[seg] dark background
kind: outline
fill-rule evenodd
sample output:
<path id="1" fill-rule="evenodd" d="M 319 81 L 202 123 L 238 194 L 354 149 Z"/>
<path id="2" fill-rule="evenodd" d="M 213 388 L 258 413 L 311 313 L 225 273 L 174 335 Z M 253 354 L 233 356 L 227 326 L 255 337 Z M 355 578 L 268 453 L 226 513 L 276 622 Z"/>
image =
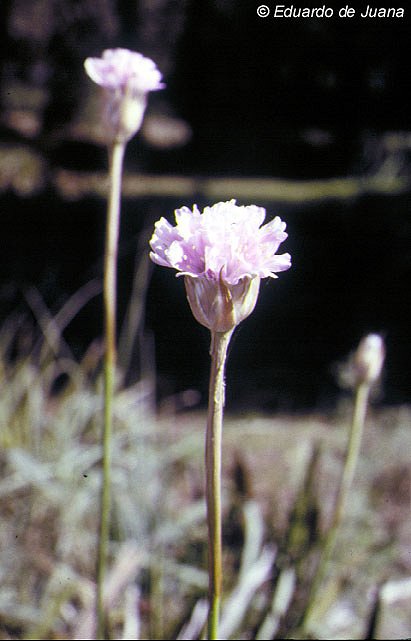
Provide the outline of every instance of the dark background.
<path id="1" fill-rule="evenodd" d="M 361 19 L 358 14 L 367 4 L 355 5 L 358 16 L 352 19 L 261 19 L 256 14 L 257 2 L 225 0 L 141 2 L 131 1 L 3 0 L 0 5 L 1 107 L 0 144 L 0 198 L 2 249 L 0 260 L 0 317 L 27 308 L 24 292 L 34 284 L 51 310 L 57 312 L 66 299 L 91 278 L 101 276 L 106 201 L 96 193 L 69 200 L 62 198 L 54 178 L 60 169 L 89 172 L 106 169 L 106 151 L 91 126 L 96 90 L 83 71 L 83 59 L 113 45 L 129 47 L 153 58 L 165 76 L 166 90 L 151 95 L 145 120 L 184 126 L 180 141 L 161 145 L 143 130 L 128 144 L 125 171 L 165 175 L 213 177 L 262 177 L 305 181 L 333 178 L 375 178 L 376 188 L 351 197 L 318 198 L 315 202 L 258 197 L 239 203 L 265 205 L 268 219 L 277 214 L 287 222 L 289 238 L 282 248 L 293 255 L 293 267 L 276 281 L 264 282 L 256 311 L 237 329 L 228 364 L 228 406 L 234 409 L 318 409 L 335 405 L 338 392 L 333 365 L 347 355 L 368 331 L 382 332 L 388 349 L 381 401 L 387 403 L 410 402 L 409 359 L 411 237 L 409 164 L 411 147 L 409 85 L 409 16 L 390 19 Z M 200 390 L 204 403 L 208 372 L 208 333 L 191 318 L 182 283 L 170 270 L 154 268 L 147 294 L 145 342 L 155 347 L 144 357 L 154 362 L 159 400 L 189 388 Z M 211 203 L 200 191 L 190 200 L 176 197 L 124 198 L 119 266 L 119 316 L 121 322 L 129 296 L 138 239 L 163 214 L 171 220 L 174 208 L 195 202 L 201 207 Z M 100 298 L 93 299 L 65 330 L 65 337 L 79 357 L 102 327 Z M 23 174 L 17 162 L 23 152 L 28 155 Z M 134 358 L 136 377 L 141 362 Z"/>

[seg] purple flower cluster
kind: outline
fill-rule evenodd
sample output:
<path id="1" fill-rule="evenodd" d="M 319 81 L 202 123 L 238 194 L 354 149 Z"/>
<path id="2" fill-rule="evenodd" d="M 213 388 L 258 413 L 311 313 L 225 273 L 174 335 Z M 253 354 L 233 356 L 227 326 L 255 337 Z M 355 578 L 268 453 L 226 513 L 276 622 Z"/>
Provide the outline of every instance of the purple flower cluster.
<path id="1" fill-rule="evenodd" d="M 121 48 L 104 50 L 101 58 L 87 58 L 84 63 L 86 72 L 92 80 L 104 89 L 103 102 L 103 114 L 102 118 L 104 134 L 108 143 L 116 142 L 125 143 L 140 129 L 146 108 L 148 92 L 161 89 L 165 86 L 161 83 L 161 74 L 152 60 L 144 57 L 142 54 Z"/>
<path id="2" fill-rule="evenodd" d="M 157 264 L 176 269 L 180 275 L 187 275 L 196 278 L 202 277 L 214 281 L 221 280 L 228 285 L 237 285 L 241 279 L 276 277 L 276 272 L 287 270 L 291 265 L 291 258 L 288 253 L 276 255 L 279 245 L 287 238 L 286 225 L 278 216 L 268 223 L 262 226 L 265 216 L 265 209 L 254 205 L 237 206 L 235 199 L 206 207 L 201 214 L 196 205 L 192 211 L 186 206 L 175 211 L 176 226 L 172 226 L 164 217 L 155 224 L 155 230 L 150 242 L 151 250 L 150 257 Z"/>
<path id="3" fill-rule="evenodd" d="M 122 48 L 108 49 L 104 51 L 101 58 L 95 58 L 91 57 L 86 59 L 84 64 L 86 72 L 93 81 L 104 88 L 111 90 L 131 91 L 134 94 L 143 94 L 155 90 L 162 89 L 164 86 L 161 82 L 162 75 L 152 60 L 143 56 L 142 54 Z"/>

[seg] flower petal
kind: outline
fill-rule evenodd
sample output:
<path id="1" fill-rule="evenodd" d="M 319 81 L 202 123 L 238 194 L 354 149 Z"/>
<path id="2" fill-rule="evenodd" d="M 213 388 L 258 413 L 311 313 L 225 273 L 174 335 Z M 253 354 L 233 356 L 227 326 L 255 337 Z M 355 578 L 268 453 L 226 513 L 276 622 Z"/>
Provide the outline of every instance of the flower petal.
<path id="1" fill-rule="evenodd" d="M 289 254 L 277 255 L 276 252 L 283 241 L 287 238 L 286 225 L 278 216 L 268 223 L 262 226 L 265 218 L 265 209 L 254 205 L 238 206 L 235 199 L 206 207 L 201 214 L 196 205 L 192 210 L 185 206 L 175 210 L 176 224 L 174 228 L 163 218 L 157 223 L 150 244 L 155 257 L 154 262 L 172 267 L 183 273 L 216 281 L 221 277 L 229 285 L 237 285 L 243 278 L 256 278 L 275 277 L 275 273 L 288 269 L 291 265 L 291 258 Z"/>

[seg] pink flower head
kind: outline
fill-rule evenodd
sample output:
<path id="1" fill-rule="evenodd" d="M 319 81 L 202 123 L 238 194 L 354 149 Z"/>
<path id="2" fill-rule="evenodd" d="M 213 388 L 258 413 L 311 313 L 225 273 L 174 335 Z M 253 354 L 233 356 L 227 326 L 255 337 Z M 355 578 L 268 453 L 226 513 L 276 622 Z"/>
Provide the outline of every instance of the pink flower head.
<path id="1" fill-rule="evenodd" d="M 288 269 L 291 265 L 291 258 L 288 253 L 276 255 L 279 246 L 287 237 L 285 230 L 286 224 L 278 217 L 262 226 L 266 209 L 252 205 L 238 207 L 234 199 L 207 207 L 201 214 L 196 205 L 192 211 L 185 206 L 175 211 L 176 226 L 172 226 L 164 217 L 155 224 L 155 230 L 150 242 L 151 250 L 150 257 L 156 264 L 177 269 L 178 275 L 184 275 L 187 297 L 195 318 L 211 330 L 221 332 L 230 331 L 253 311 L 258 296 L 260 279 L 267 277 L 277 278 L 276 273 Z"/>
<path id="2" fill-rule="evenodd" d="M 111 139 L 126 141 L 132 137 L 140 128 L 146 106 L 148 92 L 161 89 L 165 86 L 161 81 L 162 75 L 152 60 L 137 52 L 133 52 L 122 48 L 104 50 L 101 58 L 87 58 L 84 63 L 85 70 L 91 79 L 105 89 L 104 106 L 104 123 L 107 136 Z"/>
<path id="3" fill-rule="evenodd" d="M 149 91 L 161 89 L 165 86 L 160 82 L 162 77 L 154 62 L 150 59 L 137 52 L 122 48 L 108 49 L 104 51 L 101 58 L 86 58 L 84 65 L 87 73 L 92 80 L 101 86 L 111 90 L 120 90 L 124 92 L 128 90 L 134 93 L 146 93 Z"/>
<path id="4" fill-rule="evenodd" d="M 185 206 L 175 211 L 176 226 L 172 226 L 164 217 L 155 224 L 155 230 L 150 243 L 152 251 L 149 256 L 156 263 L 163 266 L 175 268 L 182 275 L 189 275 L 195 278 L 204 277 L 210 280 L 218 281 L 221 277 L 226 284 L 235 285 L 245 277 L 254 278 L 277 277 L 275 273 L 287 270 L 291 265 L 291 258 L 288 253 L 277 255 L 276 253 L 281 243 L 287 238 L 286 225 L 278 216 L 268 223 L 261 226 L 265 218 L 265 209 L 254 205 L 244 206 L 237 206 L 235 199 L 206 207 L 201 214 L 195 204 L 192 211 Z"/>

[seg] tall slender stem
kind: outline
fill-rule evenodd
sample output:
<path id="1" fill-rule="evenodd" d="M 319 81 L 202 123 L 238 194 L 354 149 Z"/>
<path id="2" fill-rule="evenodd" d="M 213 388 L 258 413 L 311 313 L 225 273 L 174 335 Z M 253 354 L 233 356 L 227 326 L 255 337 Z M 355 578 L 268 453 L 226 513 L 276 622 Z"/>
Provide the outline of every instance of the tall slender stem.
<path id="1" fill-rule="evenodd" d="M 98 539 L 97 566 L 97 591 L 96 604 L 97 626 L 97 639 L 106 639 L 105 613 L 103 592 L 108 550 L 111 497 L 110 488 L 112 416 L 113 399 L 115 380 L 116 354 L 116 285 L 118 241 L 120 217 L 122 166 L 125 148 L 125 143 L 114 142 L 109 149 L 109 167 L 110 183 L 106 227 L 106 238 L 104 262 L 104 285 L 103 289 L 104 303 L 104 321 L 105 343 L 104 372 L 104 420 L 102 440 L 103 449 L 102 470 L 102 479 L 100 501 L 100 521 Z"/>
<path id="2" fill-rule="evenodd" d="M 223 332 L 212 332 L 211 347 L 210 351 L 211 362 L 205 455 L 207 516 L 208 528 L 209 580 L 209 604 L 208 627 L 208 639 L 213 640 L 218 639 L 218 629 L 222 582 L 222 537 L 221 514 L 221 459 L 222 427 L 224 400 L 224 371 L 228 345 L 233 331 Z"/>
<path id="3" fill-rule="evenodd" d="M 302 625 L 305 627 L 309 620 L 314 610 L 316 596 L 323 579 L 331 556 L 335 545 L 336 539 L 346 503 L 353 480 L 359 455 L 367 408 L 370 389 L 370 383 L 368 381 L 359 383 L 356 389 L 354 408 L 350 434 L 346 452 L 344 467 L 338 491 L 331 523 L 324 542 L 319 563 L 311 588 L 309 601 L 304 613 Z"/>

